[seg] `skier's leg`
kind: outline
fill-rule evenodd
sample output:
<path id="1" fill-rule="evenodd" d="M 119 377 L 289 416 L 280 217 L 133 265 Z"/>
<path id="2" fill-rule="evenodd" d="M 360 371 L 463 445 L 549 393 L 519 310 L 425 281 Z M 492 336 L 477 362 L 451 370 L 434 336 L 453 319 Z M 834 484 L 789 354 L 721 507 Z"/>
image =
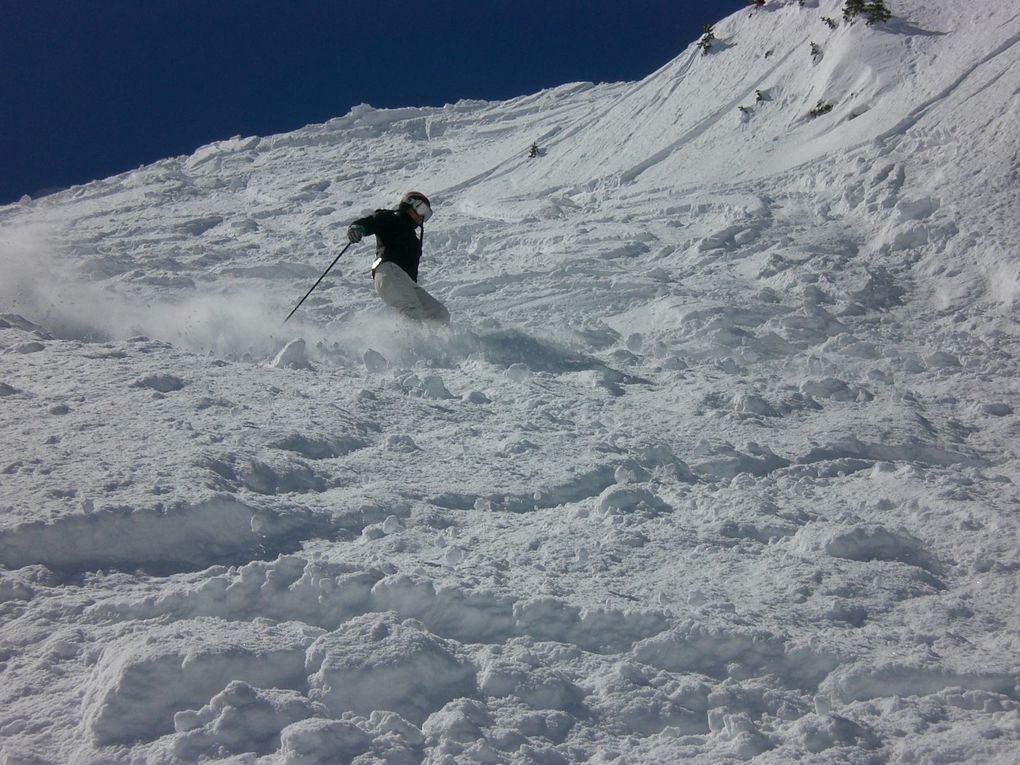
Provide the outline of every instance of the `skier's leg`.
<path id="1" fill-rule="evenodd" d="M 425 314 L 417 293 L 416 284 L 405 271 L 395 264 L 390 262 L 384 262 L 376 269 L 374 277 L 374 285 L 378 295 L 388 305 L 394 308 L 402 315 L 412 320 L 419 321 L 423 320 Z"/>
<path id="2" fill-rule="evenodd" d="M 441 303 L 420 286 L 416 285 L 415 291 L 423 311 L 424 318 L 429 321 L 446 324 L 450 322 L 450 315 L 448 309 Z"/>

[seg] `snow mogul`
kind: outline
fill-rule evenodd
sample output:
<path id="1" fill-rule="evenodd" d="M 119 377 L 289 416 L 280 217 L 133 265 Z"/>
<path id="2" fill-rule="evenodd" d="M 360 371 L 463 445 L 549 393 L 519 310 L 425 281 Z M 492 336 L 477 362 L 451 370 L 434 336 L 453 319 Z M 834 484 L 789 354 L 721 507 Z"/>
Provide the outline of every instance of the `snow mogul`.
<path id="1" fill-rule="evenodd" d="M 447 324 L 450 318 L 448 309 L 418 284 L 418 270 L 423 248 L 424 224 L 433 214 L 428 197 L 419 192 L 408 192 L 402 197 L 397 210 L 381 209 L 352 223 L 347 232 L 349 241 L 356 244 L 366 235 L 376 235 L 376 258 L 371 268 L 376 292 L 383 301 L 408 319 Z M 422 230 L 421 239 L 416 232 L 418 228 Z"/>

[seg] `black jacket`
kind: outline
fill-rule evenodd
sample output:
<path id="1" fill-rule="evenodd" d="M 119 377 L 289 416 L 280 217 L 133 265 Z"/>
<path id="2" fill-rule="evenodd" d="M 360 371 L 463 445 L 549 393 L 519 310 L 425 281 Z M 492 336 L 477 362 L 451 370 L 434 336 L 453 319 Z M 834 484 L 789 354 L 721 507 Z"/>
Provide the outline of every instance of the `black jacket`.
<path id="1" fill-rule="evenodd" d="M 405 271 L 417 283 L 419 262 L 422 254 L 422 243 L 416 233 L 417 224 L 404 211 L 388 210 L 376 210 L 375 214 L 356 220 L 352 225 L 361 225 L 367 234 L 376 236 L 377 247 L 376 252 L 378 260 L 393 262 Z"/>

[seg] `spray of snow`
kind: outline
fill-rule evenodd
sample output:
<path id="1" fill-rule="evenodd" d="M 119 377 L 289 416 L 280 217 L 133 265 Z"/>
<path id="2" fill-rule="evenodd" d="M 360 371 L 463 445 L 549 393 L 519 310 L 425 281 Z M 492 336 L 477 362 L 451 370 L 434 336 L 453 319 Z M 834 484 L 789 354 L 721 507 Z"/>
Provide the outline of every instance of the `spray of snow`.
<path id="1" fill-rule="evenodd" d="M 98 283 L 79 273 L 75 263 L 58 254 L 44 226 L 5 229 L 0 240 L 5 279 L 0 287 L 0 300 L 6 309 L 45 327 L 57 337 L 97 342 L 144 336 L 183 347 L 193 352 L 225 358 L 263 359 L 274 354 L 285 341 L 297 332 L 315 342 L 322 341 L 323 331 L 297 317 L 284 328 L 284 297 L 256 284 L 232 284 L 223 289 L 199 288 L 167 294 L 156 292 L 142 293 L 114 283 Z"/>

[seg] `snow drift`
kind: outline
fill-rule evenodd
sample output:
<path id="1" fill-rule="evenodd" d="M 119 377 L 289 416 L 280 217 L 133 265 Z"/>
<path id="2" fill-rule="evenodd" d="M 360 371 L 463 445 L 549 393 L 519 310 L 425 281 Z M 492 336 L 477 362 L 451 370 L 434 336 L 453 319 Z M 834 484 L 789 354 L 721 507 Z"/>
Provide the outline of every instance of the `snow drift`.
<path id="1" fill-rule="evenodd" d="M 693 45 L 639 83 L 577 83 L 500 103 L 468 101 L 437 108 L 355 109 L 348 115 L 286 135 L 235 138 L 113 178 L 0 209 L 0 757 L 4 762 L 487 763 L 644 762 L 1013 762 L 1020 734 L 1015 584 L 1018 554 L 1017 180 L 1020 4 L 901 0 L 886 24 L 845 23 L 837 0 L 770 2 L 718 21 L 708 54 Z M 368 275 L 371 247 L 352 248 L 286 326 L 280 322 L 344 243 L 347 223 L 412 187 L 428 192 L 437 210 L 428 227 L 422 279 L 455 316 L 451 329 L 406 327 L 379 306 Z"/>

